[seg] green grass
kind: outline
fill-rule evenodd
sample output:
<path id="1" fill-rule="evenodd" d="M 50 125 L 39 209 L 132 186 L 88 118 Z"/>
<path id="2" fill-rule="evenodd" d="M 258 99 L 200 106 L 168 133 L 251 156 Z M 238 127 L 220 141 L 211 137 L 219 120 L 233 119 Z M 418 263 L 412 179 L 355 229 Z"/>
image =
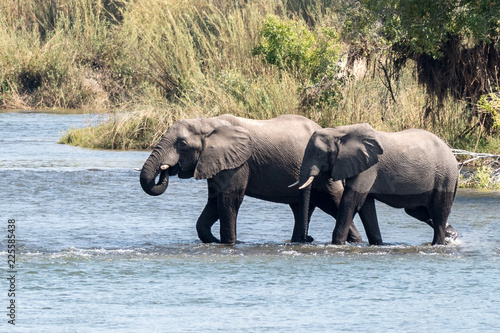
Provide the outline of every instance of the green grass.
<path id="1" fill-rule="evenodd" d="M 144 149 L 151 148 L 154 142 L 158 142 L 163 134 L 167 129 L 176 119 L 188 117 L 185 115 L 186 109 L 178 106 L 175 108 L 162 108 L 157 106 L 141 109 L 140 111 L 124 112 L 110 112 L 99 114 L 97 124 L 79 129 L 69 129 L 60 139 L 59 143 L 69 144 L 77 146 L 92 148 L 109 149 Z M 192 109 L 192 116 L 196 116 L 196 110 Z"/>
<path id="2" fill-rule="evenodd" d="M 400 78 L 392 81 L 394 100 L 385 85 L 386 81 L 380 66 L 383 56 L 368 63 L 361 61 L 347 73 L 336 69 L 337 59 L 323 58 L 319 55 L 304 57 L 300 65 L 280 66 L 267 63 L 264 55 L 254 51 L 261 38 L 260 29 L 270 16 L 300 22 L 300 29 L 306 27 L 314 34 L 314 50 L 331 50 L 331 57 L 346 53 L 350 46 L 338 42 L 332 36 L 341 35 L 344 17 L 342 1 L 312 1 L 304 8 L 304 2 L 299 0 L 244 1 L 210 0 L 150 0 L 138 1 L 116 0 L 55 0 L 51 1 L 5 0 L 0 3 L 0 107 L 29 109 L 74 108 L 104 112 L 97 126 L 68 130 L 60 142 L 84 147 L 114 149 L 145 149 L 153 147 L 168 127 L 179 118 L 208 117 L 228 113 L 249 118 L 266 119 L 285 114 L 301 114 L 327 127 L 367 121 L 379 130 L 394 131 L 416 127 L 434 132 L 455 148 L 500 153 L 499 132 L 487 133 L 479 126 L 467 131 L 479 118 L 468 110 L 464 102 L 447 100 L 441 109 L 430 112 L 427 94 L 417 83 L 414 66 L 410 61 Z M 324 81 L 318 69 L 323 67 L 328 76 Z M 294 46 L 293 50 L 305 51 Z"/>

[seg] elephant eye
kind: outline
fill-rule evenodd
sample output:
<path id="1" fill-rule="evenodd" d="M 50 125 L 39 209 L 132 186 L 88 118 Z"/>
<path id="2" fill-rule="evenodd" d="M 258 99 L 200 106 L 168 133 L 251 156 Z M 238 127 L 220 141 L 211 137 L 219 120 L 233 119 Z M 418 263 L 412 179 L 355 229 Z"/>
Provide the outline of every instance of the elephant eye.
<path id="1" fill-rule="evenodd" d="M 184 140 L 180 140 L 179 142 L 178 140 L 177 146 L 178 144 L 178 148 L 182 149 L 186 149 L 188 146 L 186 141 Z"/>

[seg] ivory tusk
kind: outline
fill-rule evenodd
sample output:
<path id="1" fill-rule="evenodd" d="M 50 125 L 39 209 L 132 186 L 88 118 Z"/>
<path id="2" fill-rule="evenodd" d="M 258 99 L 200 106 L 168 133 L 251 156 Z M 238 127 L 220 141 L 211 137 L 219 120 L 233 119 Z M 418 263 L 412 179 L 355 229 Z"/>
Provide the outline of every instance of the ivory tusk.
<path id="1" fill-rule="evenodd" d="M 303 185 L 299 187 L 299 190 L 301 190 L 308 186 L 313 182 L 314 178 L 314 176 L 311 176 Z"/>
<path id="2" fill-rule="evenodd" d="M 288 186 L 288 188 L 291 188 L 299 184 L 300 180 L 298 180 L 298 181 Z"/>
<path id="3" fill-rule="evenodd" d="M 139 168 L 134 168 L 135 171 L 141 171 L 141 169 Z"/>
<path id="4" fill-rule="evenodd" d="M 167 165 L 161 165 L 160 169 L 162 170 L 166 170 L 171 166 Z"/>

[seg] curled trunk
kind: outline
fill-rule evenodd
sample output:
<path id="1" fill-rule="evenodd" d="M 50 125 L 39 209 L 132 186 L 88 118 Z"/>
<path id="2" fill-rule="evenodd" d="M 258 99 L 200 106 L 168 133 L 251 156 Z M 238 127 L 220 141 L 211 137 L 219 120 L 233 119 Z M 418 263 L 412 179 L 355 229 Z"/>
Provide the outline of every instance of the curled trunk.
<path id="1" fill-rule="evenodd" d="M 168 187 L 169 177 L 169 169 L 162 170 L 157 154 L 153 152 L 145 163 L 141 171 L 140 178 L 140 182 L 141 186 L 146 193 L 153 196 L 157 196 L 163 194 Z M 159 174 L 158 182 L 156 180 Z"/>

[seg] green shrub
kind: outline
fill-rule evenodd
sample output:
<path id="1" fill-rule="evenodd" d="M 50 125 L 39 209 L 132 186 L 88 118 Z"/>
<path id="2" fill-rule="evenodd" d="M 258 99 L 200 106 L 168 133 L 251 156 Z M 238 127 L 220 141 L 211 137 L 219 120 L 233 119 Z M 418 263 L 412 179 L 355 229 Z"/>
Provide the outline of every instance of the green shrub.
<path id="1" fill-rule="evenodd" d="M 300 109 L 332 107 L 337 107 L 342 95 L 340 91 L 343 81 L 339 75 L 340 45 L 338 35 L 334 29 L 330 27 L 319 28 L 317 33 L 311 31 L 300 21 L 281 19 L 275 16 L 268 16 L 259 32 L 260 40 L 251 53 L 255 56 L 261 56 L 265 62 L 276 66 L 281 70 L 285 70 L 293 74 L 302 82 Z"/>
<path id="2" fill-rule="evenodd" d="M 337 71 L 336 69 L 340 54 L 340 47 L 338 35 L 333 28 L 320 28 L 318 33 L 311 32 L 301 21 L 289 20 L 283 20 L 275 16 L 268 16 L 259 32 L 260 38 L 260 42 L 253 48 L 252 55 L 261 55 L 266 62 L 276 66 L 281 69 L 285 69 L 292 72 L 302 78 L 317 83 L 324 77 L 333 78 Z"/>
<path id="3" fill-rule="evenodd" d="M 275 16 L 268 16 L 259 32 L 261 39 L 257 46 L 253 48 L 253 55 L 262 55 L 265 61 L 270 64 L 274 65 L 281 69 L 285 69 L 299 73 L 308 71 L 313 53 L 313 46 L 316 41 L 316 36 L 311 32 L 300 22 L 292 20 L 283 20 Z"/>
<path id="4" fill-rule="evenodd" d="M 491 94 L 482 95 L 479 100 L 478 103 L 479 108 L 485 112 L 487 117 L 490 118 L 493 123 L 492 126 L 494 128 L 500 128 L 500 96 L 496 93 L 489 93 Z"/>
<path id="5" fill-rule="evenodd" d="M 460 186 L 466 188 L 491 189 L 500 189 L 500 180 L 498 176 L 499 175 L 495 175 L 495 170 L 489 166 L 483 165 L 474 172 L 473 171 L 469 177 L 461 176 Z"/>

